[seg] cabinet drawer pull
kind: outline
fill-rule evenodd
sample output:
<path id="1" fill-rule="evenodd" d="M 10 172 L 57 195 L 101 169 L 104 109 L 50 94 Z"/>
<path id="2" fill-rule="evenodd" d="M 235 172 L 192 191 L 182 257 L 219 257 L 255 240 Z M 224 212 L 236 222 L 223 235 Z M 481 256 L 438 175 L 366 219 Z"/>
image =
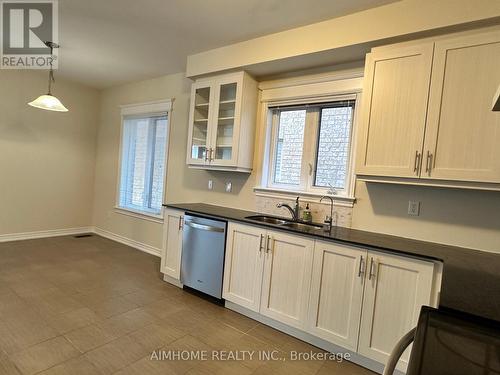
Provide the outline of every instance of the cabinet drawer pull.
<path id="1" fill-rule="evenodd" d="M 267 238 L 266 253 L 267 254 L 271 251 L 271 247 L 270 249 L 272 239 L 270 235 L 268 235 Z"/>
<path id="2" fill-rule="evenodd" d="M 363 264 L 364 266 L 364 257 L 362 256 L 360 256 L 360 260 L 358 272 L 358 277 L 361 277 L 364 273 Z"/>
<path id="3" fill-rule="evenodd" d="M 376 276 L 374 272 L 375 264 L 374 260 L 375 259 L 371 258 L 370 265 L 369 280 L 371 280 L 373 276 L 374 280 L 375 279 L 375 275 Z"/>
<path id="4" fill-rule="evenodd" d="M 419 169 L 421 159 L 421 155 L 418 150 L 417 150 L 415 154 L 414 167 L 414 171 L 418 176 L 419 171 L 420 167 Z"/>
<path id="5" fill-rule="evenodd" d="M 429 152 L 431 151 L 427 151 L 426 166 L 426 171 L 429 175 L 430 177 L 432 166 L 432 164 L 433 154 Z"/>

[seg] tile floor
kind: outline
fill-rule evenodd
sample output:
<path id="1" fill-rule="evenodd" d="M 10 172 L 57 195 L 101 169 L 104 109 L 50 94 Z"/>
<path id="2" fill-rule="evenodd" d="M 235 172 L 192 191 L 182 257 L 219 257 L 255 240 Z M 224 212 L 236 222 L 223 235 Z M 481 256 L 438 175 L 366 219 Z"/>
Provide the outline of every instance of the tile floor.
<path id="1" fill-rule="evenodd" d="M 0 243 L 0 375 L 39 374 L 47 375 L 136 374 L 256 374 L 305 374 L 366 375 L 374 373 L 347 362 L 339 363 L 331 361 L 264 361 L 254 357 L 243 361 L 189 360 L 150 360 L 153 351 L 204 351 L 210 356 L 223 350 L 268 350 L 285 357 L 293 350 L 308 352 L 320 350 L 241 315 L 208 302 L 162 281 L 159 271 L 159 259 L 115 242 L 96 236 L 83 238 L 63 237 L 5 243 Z"/>

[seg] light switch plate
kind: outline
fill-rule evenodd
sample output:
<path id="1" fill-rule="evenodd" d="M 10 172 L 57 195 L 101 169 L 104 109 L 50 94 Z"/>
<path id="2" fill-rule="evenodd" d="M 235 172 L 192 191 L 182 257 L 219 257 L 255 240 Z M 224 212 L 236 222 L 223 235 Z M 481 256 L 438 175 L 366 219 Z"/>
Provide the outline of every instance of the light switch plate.
<path id="1" fill-rule="evenodd" d="M 408 215 L 413 216 L 419 216 L 420 212 L 420 202 L 418 201 L 409 201 L 408 206 Z"/>
<path id="2" fill-rule="evenodd" d="M 229 193 L 232 191 L 232 183 L 230 182 L 226 182 L 225 186 L 225 190 L 228 194 Z"/>
<path id="3" fill-rule="evenodd" d="M 213 190 L 214 185 L 213 180 L 209 179 L 211 180 L 208 180 L 208 188 L 209 190 Z"/>

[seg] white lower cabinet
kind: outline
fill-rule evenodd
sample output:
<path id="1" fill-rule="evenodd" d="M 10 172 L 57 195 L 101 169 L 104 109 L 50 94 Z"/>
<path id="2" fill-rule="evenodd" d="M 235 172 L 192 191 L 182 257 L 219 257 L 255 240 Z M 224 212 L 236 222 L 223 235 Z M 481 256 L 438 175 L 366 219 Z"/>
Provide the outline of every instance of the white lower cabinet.
<path id="1" fill-rule="evenodd" d="M 268 231 L 266 244 L 260 313 L 266 316 L 294 327 L 304 329 L 307 318 L 307 313 L 312 267 L 314 241 L 303 237 L 285 234 L 281 232 Z"/>
<path id="2" fill-rule="evenodd" d="M 164 214 L 164 231 L 163 244 L 161 258 L 161 272 L 173 279 L 180 280 L 180 266 L 182 249 L 183 225 L 183 212 L 181 211 L 169 209 L 165 209 Z"/>
<path id="3" fill-rule="evenodd" d="M 297 236 L 293 236 L 252 226 L 229 223 L 226 251 L 223 290 L 223 298 L 241 306 L 291 326 L 303 329 L 306 322 L 312 263 L 312 254 L 314 241 Z"/>
<path id="4" fill-rule="evenodd" d="M 366 274 L 366 283 L 363 302 L 361 323 L 358 350 L 360 354 L 381 363 L 385 363 L 398 340 L 405 334 L 417 325 L 421 305 L 430 305 L 432 300 L 434 268 L 434 263 L 423 260 L 373 252 L 368 252 L 368 260 Z M 410 351 L 406 350 L 398 365 L 398 369 L 405 371 L 408 361 Z"/>
<path id="5" fill-rule="evenodd" d="M 225 263 L 223 297 L 233 303 L 333 344 L 358 353 L 362 356 L 380 363 L 385 364 L 394 346 L 401 337 L 416 326 L 422 305 L 432 305 L 436 303 L 439 286 L 435 280 L 439 280 L 437 267 L 434 262 L 403 256 L 379 252 L 327 241 L 314 240 L 299 236 L 246 225 L 229 223 Z M 408 349 L 398 364 L 398 370 L 406 371 L 409 354 Z"/>
<path id="6" fill-rule="evenodd" d="M 223 298 L 244 307 L 257 312 L 259 312 L 264 258 L 263 248 L 265 240 L 265 232 L 260 228 L 244 225 L 229 223 L 227 234 L 226 249 L 223 285 Z"/>
<path id="7" fill-rule="evenodd" d="M 347 246 L 320 241 L 316 241 L 314 249 L 314 257 L 307 330 L 312 334 L 335 344 L 356 352 L 358 339 L 365 276 L 364 272 L 368 251 Z"/>

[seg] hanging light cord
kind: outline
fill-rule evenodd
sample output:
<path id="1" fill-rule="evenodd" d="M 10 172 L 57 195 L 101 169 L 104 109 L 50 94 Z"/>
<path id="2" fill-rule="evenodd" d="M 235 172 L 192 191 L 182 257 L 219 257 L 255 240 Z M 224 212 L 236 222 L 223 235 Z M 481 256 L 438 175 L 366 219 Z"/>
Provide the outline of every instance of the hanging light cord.
<path id="1" fill-rule="evenodd" d="M 53 56 L 53 47 L 54 46 L 50 45 L 50 69 L 49 73 L 48 90 L 48 95 L 51 95 L 51 88 L 53 82 L 54 84 L 55 80 L 53 70 L 53 64 L 52 66 Z"/>

